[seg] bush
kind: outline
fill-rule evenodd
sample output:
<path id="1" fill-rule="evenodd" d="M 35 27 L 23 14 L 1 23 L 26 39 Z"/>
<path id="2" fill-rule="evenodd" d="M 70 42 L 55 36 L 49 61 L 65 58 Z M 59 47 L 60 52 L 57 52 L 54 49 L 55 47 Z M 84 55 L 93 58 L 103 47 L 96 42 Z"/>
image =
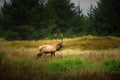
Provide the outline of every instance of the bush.
<path id="1" fill-rule="evenodd" d="M 64 59 L 61 59 L 53 61 L 48 63 L 48 67 L 50 70 L 57 71 L 61 71 L 74 70 L 78 70 L 79 69 L 80 70 L 84 68 L 84 64 L 82 60 L 79 58 L 68 58 Z"/>
<path id="2" fill-rule="evenodd" d="M 4 35 L 2 37 L 6 39 L 7 40 L 13 40 L 20 39 L 20 38 L 17 32 L 7 31 L 6 31 L 2 33 Z"/>
<path id="3" fill-rule="evenodd" d="M 120 73 L 120 60 L 106 60 L 102 62 L 102 67 L 107 71 L 114 73 Z"/>
<path id="4" fill-rule="evenodd" d="M 4 53 L 0 53 L 0 64 L 1 66 L 2 59 L 5 58 L 5 54 Z"/>
<path id="5" fill-rule="evenodd" d="M 6 56 L 5 55 L 4 53 L 0 53 L 0 59 L 2 59 Z"/>

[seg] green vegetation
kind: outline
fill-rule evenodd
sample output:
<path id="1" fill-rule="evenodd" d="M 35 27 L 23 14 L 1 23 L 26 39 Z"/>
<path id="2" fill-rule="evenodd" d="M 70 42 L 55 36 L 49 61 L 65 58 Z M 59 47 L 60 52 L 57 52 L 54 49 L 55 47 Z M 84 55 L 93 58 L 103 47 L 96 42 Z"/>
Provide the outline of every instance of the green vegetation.
<path id="1" fill-rule="evenodd" d="M 5 54 L 4 53 L 0 53 L 0 59 L 4 58 L 5 56 Z"/>
<path id="2" fill-rule="evenodd" d="M 109 1 L 109 0 L 104 1 L 106 0 L 99 0 L 99 2 L 98 2 L 96 7 L 93 8 L 91 5 L 91 7 L 88 14 L 89 18 L 88 19 L 90 27 L 89 26 L 90 30 L 89 30 L 91 34 L 96 35 L 101 35 L 105 36 L 107 35 L 116 36 L 120 36 L 119 31 L 120 33 L 120 27 L 119 29 L 120 22 L 119 24 L 120 20 L 119 15 L 120 11 L 119 13 L 120 4 L 119 6 L 120 1 L 118 0 L 114 1 L 114 0 Z"/>
<path id="3" fill-rule="evenodd" d="M 70 39 L 63 39 L 63 46 L 64 46 L 61 51 L 56 52 L 56 56 L 55 57 L 51 57 L 50 54 L 46 55 L 43 55 L 40 59 L 36 60 L 36 55 L 38 52 L 38 46 L 44 44 L 49 44 L 56 43 L 56 41 L 54 40 L 49 40 L 29 41 L 8 41 L 1 39 L 0 42 L 0 56 L 1 60 L 0 69 L 0 79 L 7 80 L 5 79 L 18 80 L 29 80 L 33 79 L 38 80 L 54 80 L 52 79 L 59 80 L 80 80 L 78 79 L 87 80 L 103 80 L 103 79 L 107 80 L 111 80 L 113 79 L 118 80 L 120 79 L 119 75 L 120 75 L 120 49 L 120 39 L 117 37 L 102 37 L 84 36 L 86 37 L 81 37 Z"/>
<path id="4" fill-rule="evenodd" d="M 91 6 L 88 12 L 88 16 L 83 16 L 81 8 L 80 10 L 79 4 L 76 6 L 68 0 L 11 0 L 8 2 L 4 1 L 4 5 L 0 9 L 0 80 L 120 80 L 120 40 L 119 36 L 120 28 L 120 18 L 119 16 L 120 12 L 119 7 L 120 9 L 120 0 L 101 0 L 98 2 L 96 7 Z M 41 59 L 36 60 L 36 55 L 38 52 L 38 46 L 45 44 L 55 44 L 58 42 L 52 38 L 56 38 L 52 35 L 55 34 L 57 38 L 61 38 L 60 34 L 64 36 L 63 43 L 63 47 L 60 51 L 56 52 L 56 57 L 51 57 L 50 54 L 42 55 Z M 96 36 L 89 36 L 94 35 Z M 111 37 L 116 36 L 118 37 Z"/>
<path id="5" fill-rule="evenodd" d="M 34 0 L 35 1 L 31 0 L 11 0 L 8 2 L 4 1 L 4 4 L 2 8 L 1 6 L 0 15 L 0 36 L 6 39 L 7 40 L 26 40 L 37 39 L 50 38 L 48 39 L 53 38 L 53 33 L 59 33 L 64 32 L 62 33 L 66 36 L 64 37 L 71 37 L 75 35 L 76 34 L 81 34 L 78 32 L 80 32 L 77 28 L 84 30 L 80 27 L 84 25 L 85 25 L 85 19 L 81 11 L 81 9 L 79 9 L 76 7 L 75 7 L 74 3 L 71 3 L 70 0 Z M 81 20 L 84 23 L 82 24 L 81 25 Z M 76 23 L 77 21 L 77 25 Z M 76 28 L 74 28 L 75 26 Z"/>
<path id="6" fill-rule="evenodd" d="M 63 71 L 76 70 L 80 70 L 84 69 L 85 66 L 84 65 L 83 61 L 79 58 L 75 58 L 77 57 L 73 58 L 64 58 L 66 59 L 62 58 L 64 59 L 59 59 L 48 63 L 48 67 L 51 71 L 55 72 L 53 71 Z"/>
<path id="7" fill-rule="evenodd" d="M 105 70 L 113 73 L 120 73 L 120 60 L 106 60 L 104 61 L 103 61 L 102 65 Z"/>
<path id="8" fill-rule="evenodd" d="M 101 0 L 96 4 L 99 4 L 95 7 L 91 6 L 88 12 L 88 16 L 84 16 L 82 13 L 82 11 L 79 6 L 79 2 L 77 7 L 76 5 L 75 7 L 74 3 L 71 3 L 70 0 L 25 0 L 11 0 L 8 2 L 7 3 L 6 0 L 4 1 L 4 5 L 0 8 L 0 37 L 2 37 L 7 40 L 33 40 L 46 39 L 44 38 L 50 39 L 54 38 L 53 35 L 53 34 L 57 34 L 61 33 L 67 38 L 90 35 L 101 36 L 120 36 L 119 31 L 120 33 L 120 27 L 119 29 L 120 23 L 119 24 L 120 20 L 119 15 L 120 2 L 119 0 L 113 1 L 115 0 L 107 1 Z"/>
<path id="9" fill-rule="evenodd" d="M 105 77 L 108 77 L 107 76 L 112 78 L 112 77 L 116 78 L 114 76 L 110 76 L 112 73 L 110 72 L 115 72 L 113 73 L 118 75 L 120 74 L 119 68 L 120 70 L 119 64 L 120 66 L 120 62 L 116 60 L 104 60 L 97 65 L 95 65 L 96 63 L 95 61 L 91 61 L 91 60 L 88 61 L 80 59 L 80 57 L 73 57 L 71 58 L 67 58 L 57 59 L 52 61 L 42 62 L 40 59 L 39 61 L 35 60 L 19 60 L 13 61 L 15 60 L 9 61 L 8 60 L 6 65 L 6 63 L 2 63 L 3 66 L 0 66 L 1 68 L 0 75 L 1 73 L 1 79 L 11 79 L 13 80 L 20 79 L 24 80 L 33 79 L 35 78 L 36 80 L 43 79 L 47 80 L 47 79 L 51 80 L 55 79 L 60 80 L 68 79 L 67 80 L 71 79 L 70 80 L 74 79 L 77 80 L 81 78 L 85 79 L 87 80 L 96 78 L 98 80 L 103 80 L 98 77 L 105 78 L 108 80 L 112 80 L 108 78 Z M 3 76 L 4 74 L 9 77 L 5 77 Z M 14 73 L 15 73 L 15 75 L 11 75 Z M 84 78 L 87 77 L 89 78 Z M 102 67 L 101 65 L 102 63 Z"/>
<path id="10" fill-rule="evenodd" d="M 1 63 L 4 58 L 5 58 L 5 54 L 0 52 L 0 65 L 1 67 Z"/>

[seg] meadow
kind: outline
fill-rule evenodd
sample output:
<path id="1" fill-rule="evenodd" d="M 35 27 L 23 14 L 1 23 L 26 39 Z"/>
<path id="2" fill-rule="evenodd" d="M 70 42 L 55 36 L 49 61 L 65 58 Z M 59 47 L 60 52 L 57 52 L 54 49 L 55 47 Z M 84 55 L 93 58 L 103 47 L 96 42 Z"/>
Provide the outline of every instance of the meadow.
<path id="1" fill-rule="evenodd" d="M 45 55 L 41 55 L 43 56 L 37 60 L 36 57 L 37 52 L 38 54 L 38 46 L 45 44 L 55 44 L 58 42 L 57 41 L 53 39 L 49 40 L 43 40 L 21 41 L 7 41 L 1 38 L 0 39 L 0 80 L 120 80 L 120 38 L 118 37 L 112 37 L 108 36 L 104 37 L 88 36 L 83 36 L 85 37 L 69 38 L 64 38 L 63 41 L 63 48 L 59 51 L 56 52 L 56 56 L 51 58 L 50 54 Z"/>

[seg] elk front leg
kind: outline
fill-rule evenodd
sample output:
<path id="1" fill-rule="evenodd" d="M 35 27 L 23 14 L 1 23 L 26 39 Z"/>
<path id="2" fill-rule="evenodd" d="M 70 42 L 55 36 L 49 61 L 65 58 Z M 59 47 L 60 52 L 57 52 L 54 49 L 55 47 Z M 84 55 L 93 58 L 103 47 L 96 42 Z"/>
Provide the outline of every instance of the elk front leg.
<path id="1" fill-rule="evenodd" d="M 40 58 L 42 55 L 42 53 L 38 53 L 36 59 Z"/>
<path id="2" fill-rule="evenodd" d="M 55 57 L 55 52 L 51 52 L 51 58 L 52 56 L 53 54 Z"/>

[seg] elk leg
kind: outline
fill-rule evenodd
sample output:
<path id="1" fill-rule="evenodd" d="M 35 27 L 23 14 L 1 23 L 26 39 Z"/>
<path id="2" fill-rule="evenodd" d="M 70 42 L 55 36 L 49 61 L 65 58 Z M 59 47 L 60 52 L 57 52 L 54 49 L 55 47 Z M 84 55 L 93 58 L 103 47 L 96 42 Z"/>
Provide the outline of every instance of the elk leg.
<path id="1" fill-rule="evenodd" d="M 53 54 L 55 57 L 55 55 L 54 51 L 53 53 L 52 51 L 51 56 L 51 58 Z"/>
<path id="2" fill-rule="evenodd" d="M 51 56 L 52 58 L 52 54 L 53 54 L 51 51 Z"/>
<path id="3" fill-rule="evenodd" d="M 52 54 L 55 56 L 55 53 Z"/>
<path id="4" fill-rule="evenodd" d="M 42 56 L 42 53 L 38 53 L 36 59 L 37 59 Z"/>

